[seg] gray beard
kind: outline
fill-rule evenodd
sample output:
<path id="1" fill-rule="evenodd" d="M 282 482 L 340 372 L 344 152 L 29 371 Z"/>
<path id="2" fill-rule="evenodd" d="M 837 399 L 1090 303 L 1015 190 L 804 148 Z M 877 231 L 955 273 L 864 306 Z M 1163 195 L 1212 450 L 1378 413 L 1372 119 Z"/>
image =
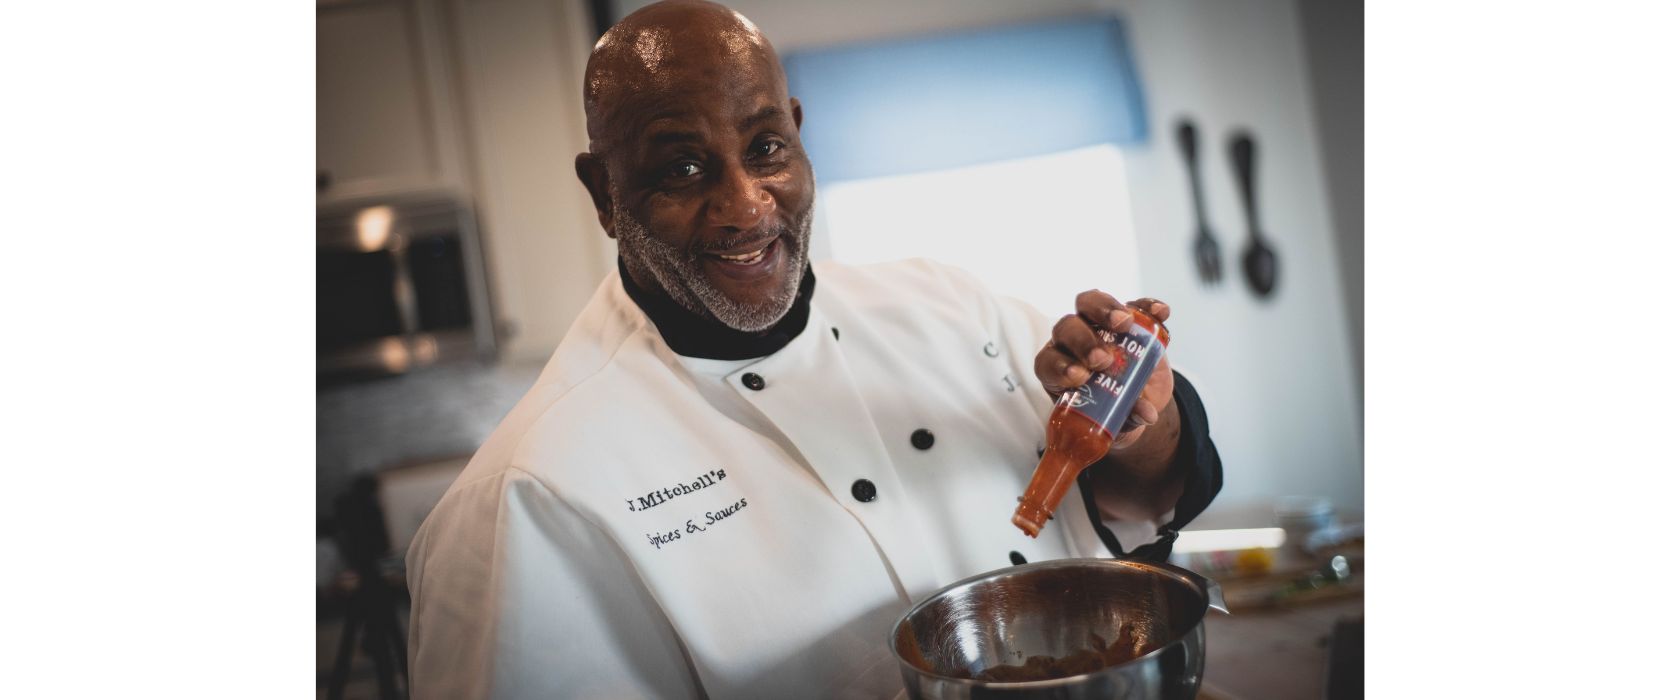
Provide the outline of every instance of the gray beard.
<path id="1" fill-rule="evenodd" d="M 628 269 L 647 273 L 655 279 L 668 297 L 695 315 L 714 319 L 735 330 L 747 332 L 759 332 L 774 326 L 790 309 L 797 295 L 807 262 L 814 206 L 808 209 L 797 218 L 791 231 L 781 227 L 776 231 L 786 249 L 789 272 L 770 296 L 759 303 L 737 303 L 711 284 L 705 274 L 700 252 L 681 249 L 655 237 L 617 202 L 623 201 L 614 192 L 613 224 L 620 251 Z"/>

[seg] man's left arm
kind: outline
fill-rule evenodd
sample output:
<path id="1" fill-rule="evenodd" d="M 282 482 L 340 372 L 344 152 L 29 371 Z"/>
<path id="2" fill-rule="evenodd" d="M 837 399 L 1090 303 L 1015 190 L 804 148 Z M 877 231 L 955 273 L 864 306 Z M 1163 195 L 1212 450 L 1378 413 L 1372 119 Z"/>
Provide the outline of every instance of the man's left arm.
<path id="1" fill-rule="evenodd" d="M 1222 488 L 1223 473 L 1221 459 L 1211 437 L 1207 415 L 1199 395 L 1184 375 L 1174 371 L 1173 397 L 1170 409 L 1164 412 L 1177 424 L 1169 431 L 1162 431 L 1161 439 L 1169 432 L 1176 434 L 1165 474 L 1171 483 L 1164 489 L 1156 489 L 1146 484 L 1134 487 L 1136 463 L 1123 454 L 1113 455 L 1082 473 L 1079 482 L 1089 517 L 1108 550 L 1115 556 L 1163 560 L 1170 554 L 1177 532 L 1203 512 Z M 1105 519 L 1131 520 L 1150 509 L 1160 514 L 1141 522 L 1162 523 L 1156 529 L 1158 540 L 1126 552 L 1104 523 Z M 1155 499 L 1128 497 L 1127 493 L 1154 493 Z M 1168 497 L 1173 498 L 1166 513 L 1160 513 L 1160 502 Z M 1165 421 L 1147 429 L 1160 430 Z"/>
<path id="2" fill-rule="evenodd" d="M 1175 460 L 1180 434 L 1181 422 L 1176 401 L 1170 399 L 1160 411 L 1160 419 L 1153 425 L 1139 426 L 1132 431 L 1140 434 L 1129 447 L 1112 449 L 1106 457 L 1089 467 L 1089 482 L 1094 491 L 1094 500 L 1104 518 L 1137 521 L 1157 521 L 1173 511 L 1183 491 L 1185 466 Z M 1168 367 L 1163 373 L 1170 377 L 1172 373 Z"/>

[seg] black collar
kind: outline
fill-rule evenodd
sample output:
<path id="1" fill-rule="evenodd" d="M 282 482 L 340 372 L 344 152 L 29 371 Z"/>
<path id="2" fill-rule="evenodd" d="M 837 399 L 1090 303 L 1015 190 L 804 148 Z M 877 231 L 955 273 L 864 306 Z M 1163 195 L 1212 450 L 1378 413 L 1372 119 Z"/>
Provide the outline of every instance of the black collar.
<path id="1" fill-rule="evenodd" d="M 807 265 L 796 297 L 789 311 L 772 327 L 764 331 L 753 333 L 735 330 L 714 319 L 698 317 L 663 294 L 641 289 L 633 281 L 620 257 L 618 264 L 623 288 L 630 297 L 649 317 L 669 347 L 680 355 L 702 359 L 737 360 L 765 357 L 783 348 L 803 331 L 809 318 L 810 304 L 816 281 L 811 267 Z"/>

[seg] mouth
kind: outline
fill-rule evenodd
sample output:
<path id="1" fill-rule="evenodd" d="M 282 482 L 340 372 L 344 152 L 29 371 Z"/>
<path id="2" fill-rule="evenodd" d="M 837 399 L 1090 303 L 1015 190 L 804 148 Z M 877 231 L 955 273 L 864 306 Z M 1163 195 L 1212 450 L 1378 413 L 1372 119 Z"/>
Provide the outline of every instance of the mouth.
<path id="1" fill-rule="evenodd" d="M 775 244 L 779 237 L 774 237 L 766 241 L 758 242 L 742 248 L 733 253 L 715 253 L 710 255 L 729 263 L 741 265 L 750 265 L 758 262 L 763 259 L 769 249 Z"/>
<path id="2" fill-rule="evenodd" d="M 745 245 L 726 252 L 706 253 L 702 256 L 719 272 L 733 279 L 747 279 L 758 278 L 771 272 L 783 256 L 780 235 L 766 240 Z"/>

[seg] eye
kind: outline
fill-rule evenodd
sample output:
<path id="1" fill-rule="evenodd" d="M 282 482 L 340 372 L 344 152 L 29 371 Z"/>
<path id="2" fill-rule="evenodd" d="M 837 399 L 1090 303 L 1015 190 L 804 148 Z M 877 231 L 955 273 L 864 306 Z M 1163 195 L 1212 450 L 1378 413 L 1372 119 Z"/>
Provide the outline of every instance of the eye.
<path id="1" fill-rule="evenodd" d="M 679 179 L 691 177 L 697 175 L 701 172 L 699 165 L 692 161 L 684 161 L 674 164 L 668 169 L 667 174 L 669 177 Z"/>
<path id="2" fill-rule="evenodd" d="M 768 157 L 782 150 L 784 146 L 780 141 L 774 140 L 767 140 L 759 143 L 753 147 L 752 152 L 755 157 Z"/>

